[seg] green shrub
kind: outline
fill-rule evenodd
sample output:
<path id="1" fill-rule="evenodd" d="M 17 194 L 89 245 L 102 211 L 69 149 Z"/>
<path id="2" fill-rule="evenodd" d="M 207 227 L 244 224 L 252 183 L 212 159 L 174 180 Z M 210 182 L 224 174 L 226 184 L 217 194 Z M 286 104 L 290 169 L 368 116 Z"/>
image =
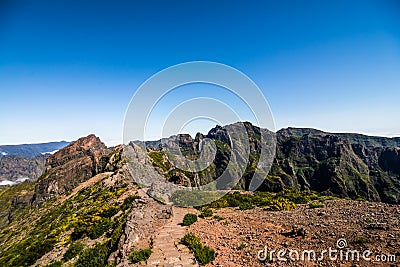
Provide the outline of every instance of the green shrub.
<path id="1" fill-rule="evenodd" d="M 298 190 L 286 190 L 277 194 L 277 196 L 285 198 L 292 202 L 296 204 L 307 204 L 311 199 L 309 192 L 311 191 L 305 191 L 301 192 Z"/>
<path id="2" fill-rule="evenodd" d="M 112 223 L 111 220 L 107 219 L 104 219 L 94 225 L 88 229 L 88 233 L 87 234 L 89 238 L 94 239 L 99 238 L 103 233 L 107 231 L 112 227 Z"/>
<path id="3" fill-rule="evenodd" d="M 320 203 L 310 203 L 309 206 L 310 209 L 319 208 L 323 208 L 324 206 L 324 204 Z"/>
<path id="4" fill-rule="evenodd" d="M 220 221 L 224 220 L 224 218 L 218 215 L 215 215 L 212 217 L 218 221 Z"/>
<path id="5" fill-rule="evenodd" d="M 162 172 L 167 172 L 172 167 L 171 163 L 167 160 L 164 159 L 164 153 L 160 151 L 155 151 L 148 153 L 148 154 L 154 166 L 161 168 L 164 171 Z"/>
<path id="6" fill-rule="evenodd" d="M 191 250 L 194 252 L 194 255 L 198 262 L 202 265 L 204 265 L 214 260 L 215 258 L 215 254 L 214 250 L 208 247 L 201 244 L 200 238 L 191 233 L 188 233 L 183 237 L 181 241 L 185 245 Z"/>
<path id="7" fill-rule="evenodd" d="M 111 235 L 110 242 L 110 246 L 111 248 L 115 248 L 122 234 L 125 227 L 127 215 L 122 216 L 124 217 L 118 218 L 118 226 L 114 227 L 114 229 Z"/>
<path id="8" fill-rule="evenodd" d="M 296 204 L 292 202 L 285 198 L 280 197 L 276 199 L 274 199 L 272 200 L 269 206 L 270 210 L 274 211 L 291 210 L 295 208 L 296 208 Z"/>
<path id="9" fill-rule="evenodd" d="M 63 257 L 64 262 L 65 261 L 68 261 L 76 256 L 81 252 L 84 247 L 85 246 L 81 243 L 72 243 L 69 247 L 67 251 L 65 253 Z"/>
<path id="10" fill-rule="evenodd" d="M 109 250 L 107 246 L 107 243 L 100 243 L 98 244 L 92 248 L 83 250 L 79 255 L 79 257 L 77 261 L 74 266 L 75 267 L 92 267 L 105 266 L 109 254 Z"/>
<path id="11" fill-rule="evenodd" d="M 255 207 L 254 205 L 248 202 L 244 202 L 240 204 L 239 207 L 240 210 L 245 210 L 254 209 Z"/>
<path id="12" fill-rule="evenodd" d="M 241 250 L 247 247 L 247 245 L 242 243 L 243 244 L 239 244 L 241 245 L 237 248 L 240 250 Z"/>
<path id="13" fill-rule="evenodd" d="M 32 265 L 39 259 L 44 255 L 52 250 L 54 246 L 57 242 L 57 240 L 53 238 L 49 239 L 44 239 L 40 238 L 36 239 L 36 240 L 30 237 L 25 241 L 27 242 L 25 245 L 26 247 L 21 246 L 16 252 L 21 253 L 22 250 L 24 252 L 12 262 L 12 266 L 27 266 Z M 22 242 L 21 244 L 22 246 L 25 242 Z"/>
<path id="14" fill-rule="evenodd" d="M 85 236 L 87 236 L 91 239 L 95 239 L 98 238 L 103 235 L 103 233 L 109 230 L 113 225 L 112 221 L 107 218 L 105 218 L 100 220 L 93 224 L 92 222 L 84 221 L 80 221 L 76 224 L 74 228 L 74 232 L 71 235 L 71 239 L 75 241 L 76 240 L 80 239 Z"/>
<path id="15" fill-rule="evenodd" d="M 182 243 L 188 247 L 189 249 L 194 250 L 201 247 L 202 246 L 201 243 L 200 238 L 191 233 L 187 233 L 182 239 Z"/>
<path id="16" fill-rule="evenodd" d="M 119 208 L 115 206 L 110 206 L 110 207 L 106 209 L 100 213 L 100 216 L 106 218 L 110 218 L 116 214 L 119 210 Z"/>
<path id="17" fill-rule="evenodd" d="M 43 266 L 44 267 L 61 267 L 62 265 L 62 261 L 56 261 L 54 262 L 55 261 L 51 262 Z"/>
<path id="18" fill-rule="evenodd" d="M 121 210 L 125 210 L 124 211 L 131 207 L 132 204 L 134 200 L 140 198 L 138 195 L 131 195 L 124 199 L 124 201 L 122 205 L 121 206 Z"/>
<path id="19" fill-rule="evenodd" d="M 363 237 L 360 237 L 356 239 L 355 242 L 357 244 L 364 244 L 368 242 L 367 238 Z"/>
<path id="20" fill-rule="evenodd" d="M 192 213 L 189 213 L 185 215 L 183 219 L 183 224 L 184 226 L 188 226 L 196 222 L 197 220 L 197 215 Z"/>
<path id="21" fill-rule="evenodd" d="M 215 259 L 215 254 L 214 250 L 208 247 L 208 246 L 204 246 L 200 249 L 198 249 L 194 251 L 195 258 L 197 259 L 200 264 L 201 265 L 205 265 L 211 262 Z"/>
<path id="22" fill-rule="evenodd" d="M 211 209 L 207 208 L 203 209 L 199 212 L 201 213 L 200 216 L 201 218 L 210 217 L 214 214 L 213 213 Z"/>
<path id="23" fill-rule="evenodd" d="M 226 198 L 223 197 L 209 204 L 209 207 L 212 208 L 216 209 L 225 208 L 230 206 Z"/>
<path id="24" fill-rule="evenodd" d="M 298 190 L 285 190 L 278 193 L 262 192 L 256 192 L 253 194 L 243 194 L 237 191 L 233 193 L 229 193 L 225 195 L 221 198 L 207 205 L 207 207 L 217 208 L 234 207 L 238 207 L 243 210 L 252 208 L 256 206 L 259 207 L 268 207 L 272 210 L 276 211 L 283 210 L 288 210 L 296 208 L 296 204 L 304 204 L 308 203 L 313 200 L 317 200 L 323 202 L 326 198 L 313 191 L 306 190 L 302 191 Z"/>
<path id="25" fill-rule="evenodd" d="M 133 264 L 145 261 L 149 258 L 152 252 L 150 248 L 147 248 L 139 250 L 133 252 L 129 255 L 129 259 Z"/>

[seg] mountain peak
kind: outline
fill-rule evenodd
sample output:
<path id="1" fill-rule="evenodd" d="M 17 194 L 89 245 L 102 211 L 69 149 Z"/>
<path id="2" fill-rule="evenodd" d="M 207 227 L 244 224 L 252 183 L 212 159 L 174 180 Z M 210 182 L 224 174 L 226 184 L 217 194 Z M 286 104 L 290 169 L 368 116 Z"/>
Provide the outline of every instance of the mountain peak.
<path id="1" fill-rule="evenodd" d="M 78 184 L 87 180 L 102 171 L 104 163 L 110 151 L 100 139 L 100 138 L 91 133 L 90 135 L 81 138 L 65 147 L 49 157 L 46 163 L 46 171 L 38 181 L 35 191 L 34 202 L 41 202 L 66 192 L 77 186 Z"/>

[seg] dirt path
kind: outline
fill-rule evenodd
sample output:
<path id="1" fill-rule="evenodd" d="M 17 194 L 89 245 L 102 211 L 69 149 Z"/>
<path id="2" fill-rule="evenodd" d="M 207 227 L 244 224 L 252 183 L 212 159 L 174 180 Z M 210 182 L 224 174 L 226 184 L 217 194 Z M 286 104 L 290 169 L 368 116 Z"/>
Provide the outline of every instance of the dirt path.
<path id="1" fill-rule="evenodd" d="M 160 229 L 154 237 L 153 240 L 153 246 L 152 250 L 153 252 L 147 262 L 147 266 L 198 266 L 192 253 L 187 247 L 179 243 L 182 237 L 186 234 L 187 230 L 186 227 L 180 225 L 182 222 L 184 215 L 189 212 L 194 212 L 193 210 L 186 208 L 177 207 L 173 207 L 173 216 L 172 221 Z"/>

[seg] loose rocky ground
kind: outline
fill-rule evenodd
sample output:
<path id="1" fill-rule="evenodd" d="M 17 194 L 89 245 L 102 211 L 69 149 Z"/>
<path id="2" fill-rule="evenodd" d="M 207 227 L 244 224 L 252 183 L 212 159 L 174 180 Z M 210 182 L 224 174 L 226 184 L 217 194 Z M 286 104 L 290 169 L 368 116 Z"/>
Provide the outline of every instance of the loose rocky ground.
<path id="1" fill-rule="evenodd" d="M 204 243 L 214 249 L 217 255 L 215 260 L 206 266 L 349 266 L 400 266 L 400 206 L 380 203 L 345 200 L 330 200 L 325 202 L 324 207 L 311 209 L 308 205 L 299 205 L 295 210 L 274 212 L 259 208 L 243 211 L 237 209 L 229 208 L 214 210 L 214 213 L 225 219 L 219 221 L 214 218 L 201 219 L 190 227 L 189 231 L 199 236 Z M 337 242 L 341 238 L 347 241 L 347 246 L 342 249 L 343 253 L 343 261 L 337 260 L 331 261 L 326 252 L 322 261 L 308 261 L 305 254 L 306 261 L 301 261 L 302 250 L 315 250 L 317 259 L 323 250 L 338 249 Z M 257 257 L 258 251 L 263 250 L 266 245 L 267 251 L 285 249 L 286 253 L 283 257 L 289 259 L 285 262 L 277 260 L 276 251 L 273 255 L 273 262 L 260 262 Z M 360 250 L 360 261 L 346 261 L 345 257 L 347 250 Z M 394 255 L 397 262 L 378 262 L 376 257 L 381 255 Z M 290 261 L 288 254 L 292 249 L 299 252 L 300 261 Z M 368 257 L 373 261 L 369 262 L 363 260 L 362 252 L 369 249 L 373 254 Z M 296 258 L 296 253 L 292 252 L 292 256 Z M 340 258 L 340 252 L 334 254 Z"/>

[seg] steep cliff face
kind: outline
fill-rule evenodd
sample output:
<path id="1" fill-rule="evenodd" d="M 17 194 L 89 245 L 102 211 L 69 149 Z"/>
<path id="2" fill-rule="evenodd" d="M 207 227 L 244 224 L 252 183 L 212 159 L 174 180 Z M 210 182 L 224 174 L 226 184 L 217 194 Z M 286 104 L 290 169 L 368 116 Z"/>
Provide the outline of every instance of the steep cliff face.
<path id="1" fill-rule="evenodd" d="M 304 135 L 300 135 L 299 130 L 285 129 L 277 133 L 278 144 L 276 158 L 272 169 L 261 189 L 266 190 L 277 191 L 287 188 L 309 189 L 328 194 L 354 198 L 360 197 L 374 201 L 383 201 L 393 203 L 400 203 L 400 181 L 399 168 L 400 162 L 399 153 L 400 147 L 385 147 L 386 144 L 391 143 L 392 139 L 376 138 L 359 135 L 355 137 L 350 134 L 332 134 L 308 131 Z M 361 139 L 361 143 L 356 142 Z"/>
<path id="2" fill-rule="evenodd" d="M 286 136 L 301 137 L 305 135 L 316 136 L 323 136 L 330 135 L 339 137 L 339 138 L 347 140 L 351 144 L 359 144 L 365 147 L 370 149 L 380 147 L 400 147 L 400 137 L 389 138 L 385 137 L 373 136 L 369 136 L 361 134 L 353 133 L 329 133 L 314 129 L 310 128 L 300 128 L 288 127 L 290 128 L 285 128 L 278 131 L 278 134 Z"/>
<path id="3" fill-rule="evenodd" d="M 108 161 L 110 152 L 105 145 L 101 142 L 99 138 L 94 135 L 90 135 L 82 138 L 60 150 L 46 160 L 46 169 L 44 174 L 39 178 L 35 188 L 35 192 L 32 203 L 37 204 L 54 197 L 67 192 L 71 190 L 81 183 L 87 180 L 95 175 L 104 171 Z"/>

